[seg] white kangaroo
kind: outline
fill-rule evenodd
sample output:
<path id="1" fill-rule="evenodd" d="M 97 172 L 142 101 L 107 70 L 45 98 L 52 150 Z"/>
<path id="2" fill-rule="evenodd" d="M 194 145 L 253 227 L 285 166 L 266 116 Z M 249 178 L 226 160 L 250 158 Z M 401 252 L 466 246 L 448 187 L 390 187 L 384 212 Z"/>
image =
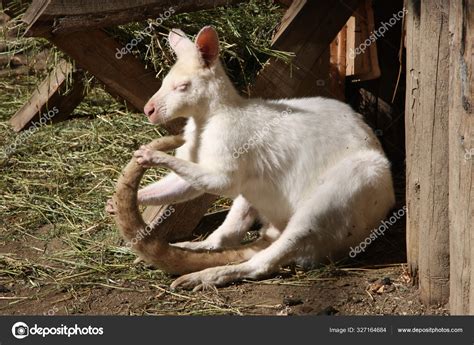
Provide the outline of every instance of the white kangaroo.
<path id="1" fill-rule="evenodd" d="M 184 248 L 213 250 L 239 246 L 244 235 L 258 216 L 265 225 L 261 231 L 268 243 L 247 254 L 243 262 L 209 268 L 183 275 L 173 282 L 172 288 L 178 287 L 199 289 L 208 285 L 223 285 L 243 278 L 258 279 L 278 271 L 281 266 L 294 263 L 306 266 L 349 254 L 349 247 L 359 244 L 384 217 L 393 206 L 395 200 L 389 163 L 376 137 L 360 116 L 347 105 L 338 101 L 319 97 L 275 100 L 249 99 L 240 96 L 227 76 L 219 60 L 219 46 L 217 32 L 209 25 L 201 30 L 193 43 L 181 30 L 173 29 L 169 35 L 169 42 L 177 56 L 177 61 L 163 81 L 161 88 L 146 104 L 144 111 L 152 123 L 165 122 L 178 117 L 189 118 L 184 133 L 185 143 L 174 156 L 143 146 L 134 154 L 139 164 L 145 167 L 158 166 L 166 167 L 174 172 L 158 182 L 144 188 L 137 194 L 142 204 L 162 204 L 183 202 L 205 193 L 234 197 L 234 203 L 224 223 L 204 241 L 174 244 Z"/>

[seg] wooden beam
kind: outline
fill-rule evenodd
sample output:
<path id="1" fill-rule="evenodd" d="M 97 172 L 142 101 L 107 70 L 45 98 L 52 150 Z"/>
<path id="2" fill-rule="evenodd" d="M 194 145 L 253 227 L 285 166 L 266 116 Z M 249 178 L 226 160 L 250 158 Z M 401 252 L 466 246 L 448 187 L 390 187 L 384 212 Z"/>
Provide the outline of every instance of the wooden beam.
<path id="1" fill-rule="evenodd" d="M 317 1 L 295 0 L 289 8 L 282 27 L 282 31 L 275 36 L 273 47 L 280 50 L 294 52 L 295 56 L 289 65 L 273 57 L 260 73 L 254 87 L 252 95 L 278 98 L 312 96 L 316 95 L 335 96 L 330 93 L 328 80 L 329 72 L 329 46 L 355 9 L 359 6 L 361 0 L 331 1 Z"/>
<path id="2" fill-rule="evenodd" d="M 176 13 L 190 12 L 208 9 L 219 6 L 236 4 L 243 0 L 184 0 L 180 1 L 164 0 L 137 0 L 133 1 L 121 0 L 107 0 L 103 1 L 87 0 L 34 0 L 22 20 L 29 25 L 28 31 L 30 35 L 38 35 L 45 36 L 49 34 L 70 33 L 74 31 L 81 31 L 85 29 L 95 29 L 124 24 L 135 21 L 140 21 L 148 19 L 165 19 Z"/>
<path id="3" fill-rule="evenodd" d="M 9 121 L 15 131 L 19 131 L 28 127 L 33 123 L 40 120 L 41 115 L 56 107 L 59 112 L 52 118 L 52 122 L 58 122 L 67 118 L 84 97 L 83 73 L 79 71 L 75 71 L 73 67 L 69 62 L 62 60 L 43 82 L 39 86 L 32 94 L 30 98 L 16 113 Z"/>
<path id="4" fill-rule="evenodd" d="M 362 43 L 366 41 L 374 31 L 374 16 L 371 0 L 365 0 L 356 10 L 347 23 L 348 28 L 347 47 L 348 55 L 346 75 L 351 76 L 351 80 L 356 81 L 364 81 L 378 78 L 381 74 L 380 68 L 378 63 L 377 42 L 375 41 L 368 45 L 364 45 L 366 50 L 357 54 L 355 49 L 360 47 Z"/>
<path id="5" fill-rule="evenodd" d="M 50 38 L 51 42 L 75 60 L 77 64 L 94 75 L 103 83 L 115 94 L 121 97 L 137 109 L 143 109 L 146 102 L 160 86 L 160 82 L 155 77 L 153 71 L 146 70 L 143 64 L 131 54 L 124 55 L 121 59 L 115 57 L 116 51 L 122 47 L 116 40 L 101 30 L 92 30 L 90 31 L 83 31 L 65 35 L 58 35 Z"/>
<path id="6" fill-rule="evenodd" d="M 422 0 L 420 15 L 420 111 L 420 130 L 418 134 L 421 138 L 420 146 L 413 149 L 418 151 L 417 155 L 418 161 L 412 163 L 418 165 L 420 180 L 419 231 L 419 270 L 420 298 L 427 305 L 448 303 L 449 293 L 449 236 L 448 203 L 448 113 L 449 51 L 449 36 L 448 23 L 449 1 L 434 2 L 429 0 Z"/>
<path id="7" fill-rule="evenodd" d="M 419 155 L 422 154 L 420 147 L 424 145 L 421 130 L 420 97 L 420 53 L 419 49 L 420 41 L 420 2 L 417 0 L 406 0 L 405 5 L 407 10 L 406 21 L 406 91 L 405 114 L 406 162 L 406 200 L 408 212 L 406 219 L 407 251 L 407 259 L 409 271 L 413 279 L 413 284 L 418 284 L 418 252 L 420 245 L 419 237 L 420 217 L 419 211 L 420 203 L 420 188 Z"/>
<path id="8" fill-rule="evenodd" d="M 346 42 L 347 28 L 345 25 L 330 45 L 329 75 L 329 87 L 332 95 L 337 99 L 343 101 L 345 100 L 345 92 L 346 70 L 346 57 L 347 53 L 346 48 Z"/>
<path id="9" fill-rule="evenodd" d="M 449 85 L 449 196 L 450 256 L 450 295 L 449 304 L 451 314 L 459 315 L 474 314 L 474 231 L 473 227 L 474 169 L 474 66 L 473 62 L 474 46 L 474 0 L 465 0 L 463 1 L 451 1 L 449 12 L 450 54 L 449 70 L 450 74 Z"/>

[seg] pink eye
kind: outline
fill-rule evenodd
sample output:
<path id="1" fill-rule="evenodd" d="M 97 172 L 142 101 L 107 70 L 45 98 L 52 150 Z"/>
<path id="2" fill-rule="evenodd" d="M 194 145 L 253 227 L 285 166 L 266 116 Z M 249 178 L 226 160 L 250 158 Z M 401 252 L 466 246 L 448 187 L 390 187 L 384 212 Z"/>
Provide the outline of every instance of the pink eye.
<path id="1" fill-rule="evenodd" d="M 188 88 L 190 83 L 188 82 L 184 83 L 182 83 L 175 86 L 174 89 L 177 91 L 186 91 Z"/>

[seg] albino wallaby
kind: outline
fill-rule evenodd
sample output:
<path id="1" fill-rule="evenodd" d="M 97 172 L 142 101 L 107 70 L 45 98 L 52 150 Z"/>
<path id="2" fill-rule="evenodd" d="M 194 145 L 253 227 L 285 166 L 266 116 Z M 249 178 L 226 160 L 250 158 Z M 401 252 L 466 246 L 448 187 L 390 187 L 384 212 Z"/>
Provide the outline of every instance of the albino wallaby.
<path id="1" fill-rule="evenodd" d="M 177 57 L 177 61 L 163 81 L 161 88 L 146 104 L 144 111 L 152 123 L 165 122 L 178 117 L 188 118 L 184 133 L 185 144 L 173 156 L 144 145 L 134 155 L 142 167 L 161 166 L 174 171 L 158 182 L 144 188 L 138 194 L 139 202 L 145 204 L 163 204 L 183 202 L 205 193 L 210 193 L 234 198 L 233 206 L 223 224 L 203 242 L 181 242 L 174 245 L 189 249 L 203 249 L 225 253 L 225 248 L 233 247 L 234 254 L 245 234 L 258 216 L 263 223 L 262 236 L 269 243 L 240 257 L 241 262 L 232 264 L 236 256 L 229 256 L 228 262 L 220 256 L 213 266 L 212 262 L 205 264 L 209 268 L 183 275 L 172 283 L 172 287 L 199 288 L 208 285 L 221 285 L 244 278 L 257 279 L 276 272 L 283 265 L 294 263 L 306 266 L 349 254 L 349 248 L 358 244 L 368 236 L 394 205 L 394 193 L 389 163 L 376 137 L 360 116 L 347 105 L 338 101 L 319 97 L 275 100 L 249 99 L 240 96 L 227 76 L 219 60 L 219 45 L 217 32 L 209 25 L 201 30 L 193 43 L 181 30 L 173 29 L 169 35 L 169 42 Z M 186 263 L 176 262 L 177 271 L 187 272 Z"/>

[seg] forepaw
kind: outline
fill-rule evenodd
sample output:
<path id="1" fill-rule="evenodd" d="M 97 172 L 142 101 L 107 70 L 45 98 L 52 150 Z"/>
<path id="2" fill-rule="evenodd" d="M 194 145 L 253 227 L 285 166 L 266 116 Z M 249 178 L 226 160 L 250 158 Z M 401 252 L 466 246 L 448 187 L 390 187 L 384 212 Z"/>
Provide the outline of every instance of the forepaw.
<path id="1" fill-rule="evenodd" d="M 143 144 L 134 154 L 134 158 L 135 157 L 138 164 L 146 168 L 162 165 L 164 161 L 163 157 L 167 155 L 160 151 L 153 150 L 153 149 Z"/>

